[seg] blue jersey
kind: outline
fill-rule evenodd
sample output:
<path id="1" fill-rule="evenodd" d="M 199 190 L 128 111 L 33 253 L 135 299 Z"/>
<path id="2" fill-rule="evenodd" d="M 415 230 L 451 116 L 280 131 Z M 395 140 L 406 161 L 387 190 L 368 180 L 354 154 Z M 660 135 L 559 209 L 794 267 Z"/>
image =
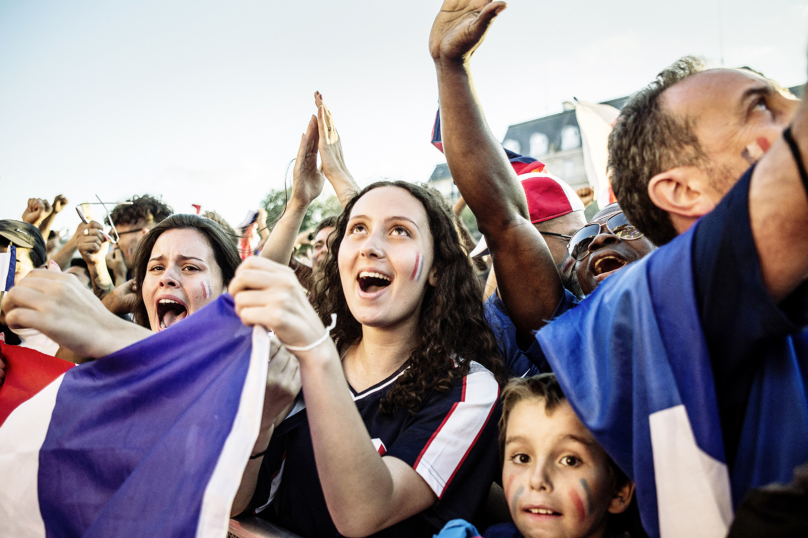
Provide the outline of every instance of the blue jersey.
<path id="1" fill-rule="evenodd" d="M 402 408 L 389 415 L 380 412 L 380 401 L 392 388 L 406 366 L 385 380 L 359 393 L 352 390 L 352 395 L 374 445 L 382 457 L 395 457 L 410 465 L 427 483 L 439 499 L 434 506 L 382 531 L 374 536 L 430 537 L 442 528 L 447 521 L 460 518 L 471 519 L 487 497 L 490 487 L 499 471 L 498 448 L 499 387 L 492 373 L 473 361 L 469 374 L 456 382 L 451 390 L 446 392 L 433 391 L 416 414 Z M 301 536 L 338 536 L 337 531 L 329 514 L 319 481 L 305 408 L 285 420 L 274 433 L 262 465 L 252 505 L 258 514 Z"/>

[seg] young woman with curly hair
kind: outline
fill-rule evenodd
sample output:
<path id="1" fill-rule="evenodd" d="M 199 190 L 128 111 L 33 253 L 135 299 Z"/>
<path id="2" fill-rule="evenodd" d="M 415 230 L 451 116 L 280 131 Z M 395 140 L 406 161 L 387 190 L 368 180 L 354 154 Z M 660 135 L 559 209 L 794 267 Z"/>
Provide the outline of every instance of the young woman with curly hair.
<path id="1" fill-rule="evenodd" d="M 302 536 L 432 536 L 449 519 L 473 517 L 487 495 L 498 468 L 496 415 L 502 368 L 494 337 L 484 320 L 479 288 L 467 255 L 462 248 L 448 207 L 437 192 L 404 182 L 378 182 L 353 197 L 338 220 L 312 306 L 289 268 L 258 257 L 243 262 L 229 288 L 243 322 L 270 327 L 298 359 L 305 403 L 300 400 L 290 416 L 273 431 L 262 430 L 233 508 L 234 515 L 249 508 Z M 323 338 L 333 313 L 337 316 L 330 338 Z"/>

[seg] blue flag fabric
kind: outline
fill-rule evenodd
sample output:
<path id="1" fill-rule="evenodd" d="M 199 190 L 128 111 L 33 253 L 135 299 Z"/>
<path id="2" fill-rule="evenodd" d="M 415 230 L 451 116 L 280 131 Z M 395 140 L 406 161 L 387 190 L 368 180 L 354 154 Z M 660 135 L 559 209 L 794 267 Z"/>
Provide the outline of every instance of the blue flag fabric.
<path id="1" fill-rule="evenodd" d="M 0 518 L 26 528 L 25 536 L 223 536 L 227 529 L 230 507 L 259 429 L 269 344 L 266 330 L 244 327 L 234 310 L 232 298 L 226 294 L 182 322 L 107 357 L 71 369 L 11 413 L 0 432 L 0 473 L 16 472 L 15 484 L 0 485 Z M 26 478 L 36 483 L 16 500 L 9 490 L 25 482 Z M 43 439 L 26 449 L 27 440 L 41 430 Z M 19 469 L 34 465 L 20 476 Z"/>
<path id="2" fill-rule="evenodd" d="M 808 399 L 805 394 L 808 348 L 804 333 L 769 346 L 765 357 L 761 358 L 745 420 L 743 433 L 731 480 L 726 463 L 710 359 L 701 326 L 695 297 L 691 255 L 694 228 L 640 261 L 634 263 L 606 281 L 581 304 L 537 333 L 537 338 L 574 410 L 615 462 L 635 481 L 637 498 L 644 526 L 651 537 L 725 536 L 737 505 L 747 490 L 776 481 L 789 482 L 793 468 L 808 459 Z"/>
<path id="3" fill-rule="evenodd" d="M 8 291 L 14 286 L 16 267 L 16 247 L 13 245 L 9 245 L 6 253 L 0 254 L 0 292 Z"/>

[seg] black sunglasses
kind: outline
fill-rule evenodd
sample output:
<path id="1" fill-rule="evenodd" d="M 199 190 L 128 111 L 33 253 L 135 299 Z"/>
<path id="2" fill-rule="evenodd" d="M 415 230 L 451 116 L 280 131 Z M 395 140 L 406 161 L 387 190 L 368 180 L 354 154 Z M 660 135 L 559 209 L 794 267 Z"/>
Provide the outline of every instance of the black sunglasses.
<path id="1" fill-rule="evenodd" d="M 589 255 L 589 247 L 591 243 L 601 232 L 604 227 L 610 233 L 623 240 L 634 240 L 643 237 L 643 233 L 637 229 L 634 225 L 630 224 L 622 211 L 610 215 L 604 216 L 605 221 L 600 223 L 590 223 L 580 229 L 571 236 L 561 234 L 546 232 L 541 232 L 545 235 L 550 235 L 564 238 L 568 240 L 567 250 L 576 261 L 581 261 Z"/>

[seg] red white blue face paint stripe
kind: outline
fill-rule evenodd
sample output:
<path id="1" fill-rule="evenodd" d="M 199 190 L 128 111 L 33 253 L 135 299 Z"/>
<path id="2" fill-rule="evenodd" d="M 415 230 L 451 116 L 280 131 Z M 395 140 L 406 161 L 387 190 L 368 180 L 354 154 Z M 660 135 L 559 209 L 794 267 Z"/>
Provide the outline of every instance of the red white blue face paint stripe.
<path id="1" fill-rule="evenodd" d="M 741 155 L 750 165 L 755 163 L 770 149 L 770 143 L 765 137 L 759 137 L 757 140 L 749 144 L 743 151 Z"/>
<path id="2" fill-rule="evenodd" d="M 420 279 L 423 267 L 423 257 L 420 256 L 420 253 L 416 253 L 415 265 L 414 266 L 413 271 L 411 275 L 411 280 L 419 281 Z"/>
<path id="3" fill-rule="evenodd" d="M 200 283 L 203 293 L 203 297 L 204 299 L 208 299 L 212 294 L 212 290 L 209 281 L 205 281 Z"/>

